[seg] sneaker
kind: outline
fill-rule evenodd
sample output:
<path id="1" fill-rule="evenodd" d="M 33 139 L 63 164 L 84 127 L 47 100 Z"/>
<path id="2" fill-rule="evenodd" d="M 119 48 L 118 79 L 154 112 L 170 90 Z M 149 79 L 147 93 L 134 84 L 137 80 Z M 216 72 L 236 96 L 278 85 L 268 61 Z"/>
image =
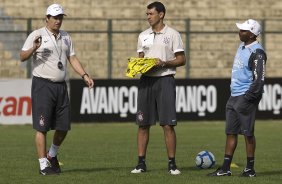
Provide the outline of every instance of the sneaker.
<path id="1" fill-rule="evenodd" d="M 53 157 L 48 156 L 48 155 L 47 153 L 47 158 L 51 165 L 51 168 L 57 173 L 61 173 L 61 169 L 58 161 L 57 156 Z"/>
<path id="2" fill-rule="evenodd" d="M 174 164 L 169 164 L 168 169 L 168 173 L 170 173 L 172 175 L 177 175 L 181 174 L 180 170 L 178 170 L 176 165 Z"/>
<path id="3" fill-rule="evenodd" d="M 49 175 L 60 174 L 58 173 L 51 168 L 51 166 L 49 166 L 44 169 L 42 170 L 39 170 L 39 173 L 42 175 Z"/>
<path id="4" fill-rule="evenodd" d="M 232 174 L 230 170 L 226 171 L 225 171 L 220 168 L 217 169 L 217 170 L 211 173 L 207 174 L 207 176 L 231 176 Z"/>
<path id="5" fill-rule="evenodd" d="M 146 172 L 146 164 L 144 163 L 139 163 L 131 172 L 131 173 L 136 174 L 144 172 Z"/>
<path id="6" fill-rule="evenodd" d="M 245 168 L 241 174 L 241 177 L 256 177 L 256 173 L 255 170 L 251 169 Z"/>

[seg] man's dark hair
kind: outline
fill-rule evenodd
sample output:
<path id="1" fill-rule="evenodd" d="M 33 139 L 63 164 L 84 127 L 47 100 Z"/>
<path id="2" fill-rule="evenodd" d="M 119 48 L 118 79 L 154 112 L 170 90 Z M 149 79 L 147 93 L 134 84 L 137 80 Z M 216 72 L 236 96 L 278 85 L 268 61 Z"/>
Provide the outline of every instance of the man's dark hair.
<path id="1" fill-rule="evenodd" d="M 147 6 L 147 9 L 151 9 L 155 8 L 158 13 L 163 12 L 165 16 L 166 11 L 165 6 L 160 2 L 156 1 L 152 3 Z"/>

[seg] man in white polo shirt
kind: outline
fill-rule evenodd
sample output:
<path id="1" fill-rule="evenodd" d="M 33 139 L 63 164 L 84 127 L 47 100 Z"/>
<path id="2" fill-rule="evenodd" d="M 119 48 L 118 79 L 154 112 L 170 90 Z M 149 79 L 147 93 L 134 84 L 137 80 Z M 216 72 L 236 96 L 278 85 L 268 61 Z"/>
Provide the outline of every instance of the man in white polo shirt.
<path id="1" fill-rule="evenodd" d="M 33 127 L 36 131 L 35 139 L 40 167 L 40 174 L 44 175 L 59 174 L 61 171 L 57 157 L 59 147 L 65 138 L 70 128 L 70 105 L 66 82 L 65 82 L 67 66 L 67 61 L 71 64 L 73 69 L 79 74 L 87 85 L 92 89 L 94 82 L 84 70 L 75 54 L 72 41 L 70 36 L 67 32 L 60 30 L 65 14 L 62 6 L 58 4 L 52 4 L 47 8 L 46 15 L 46 26 L 32 32 L 25 41 L 20 56 L 21 62 L 33 57 L 33 67 L 32 92 L 31 96 L 32 100 L 32 105 Z M 55 131 L 52 144 L 47 154 L 46 153 L 46 137 L 47 133 L 50 129 Z"/>
<path id="2" fill-rule="evenodd" d="M 163 21 L 166 11 L 164 5 L 159 2 L 153 2 L 147 6 L 147 19 L 151 27 L 140 34 L 138 40 L 137 51 L 140 58 L 146 57 L 157 58 L 157 62 L 156 66 L 141 76 L 140 80 L 138 93 L 136 122 L 139 127 L 137 136 L 138 158 L 138 164 L 130 173 L 141 173 L 147 170 L 145 160 L 147 147 L 149 140 L 149 136 L 150 126 L 155 125 L 157 120 L 159 120 L 164 132 L 168 158 L 168 172 L 173 175 L 177 175 L 181 173 L 177 168 L 175 160 L 176 148 L 176 136 L 174 128 L 177 124 L 175 104 L 176 93 L 176 89 L 174 76 L 176 73 L 176 67 L 183 66 L 186 62 L 183 45 L 180 35 L 177 31 L 164 24 Z"/>

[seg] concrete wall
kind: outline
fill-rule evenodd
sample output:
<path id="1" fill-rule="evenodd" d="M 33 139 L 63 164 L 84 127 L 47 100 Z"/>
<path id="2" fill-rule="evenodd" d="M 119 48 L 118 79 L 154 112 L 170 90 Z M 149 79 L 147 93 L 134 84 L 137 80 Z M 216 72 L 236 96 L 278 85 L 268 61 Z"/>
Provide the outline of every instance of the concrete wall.
<path id="1" fill-rule="evenodd" d="M 278 0 L 176 0 L 171 1 L 166 0 L 162 1 L 166 6 L 167 10 L 165 23 L 182 32 L 185 32 L 185 19 L 191 19 L 190 28 L 192 32 L 190 36 L 189 63 L 190 78 L 229 78 L 234 55 L 239 42 L 237 31 L 235 23 L 250 18 L 261 20 L 265 20 L 265 46 L 268 55 L 267 72 L 267 76 L 272 77 L 281 77 L 282 58 L 279 44 L 282 42 L 282 34 L 278 32 L 282 30 L 282 25 L 279 20 L 282 14 L 282 1 Z M 127 58 L 131 56 L 136 56 L 136 44 L 138 32 L 148 27 L 146 20 L 146 6 L 150 1 L 139 0 L 134 1 L 130 0 L 110 0 L 106 1 L 90 0 L 60 0 L 56 1 L 44 0 L 0 0 L 0 16 L 11 18 L 11 20 L 1 22 L 0 27 L 0 31 L 7 30 L 26 30 L 26 21 L 12 18 L 43 18 L 33 22 L 32 28 L 34 29 L 44 26 L 44 19 L 46 8 L 51 4 L 55 2 L 63 5 L 67 14 L 62 29 L 76 32 L 71 34 L 75 45 L 76 52 L 82 63 L 94 78 L 106 78 L 108 72 L 107 68 L 108 50 L 107 33 L 77 33 L 80 31 L 107 31 L 107 19 L 119 19 L 113 21 L 113 31 L 136 31 L 136 33 L 120 34 L 113 34 L 113 53 L 112 64 L 113 68 L 112 73 L 112 78 L 125 78 L 124 71 L 125 73 L 127 62 Z M 26 71 L 24 65 L 20 63 L 18 54 L 26 37 L 26 33 L 8 33 L 2 32 L 0 35 L 0 78 L 22 78 L 26 76 Z M 177 78 L 184 78 L 186 75 L 185 66 L 178 69 Z M 68 76 L 75 78 L 79 77 L 71 69 Z M 73 18 L 91 18 L 91 20 L 73 20 Z M 186 45 L 186 36 L 182 33 L 182 39 Z M 123 20 L 125 19 L 137 19 L 135 20 Z M 102 20 L 92 20 L 93 18 Z M 219 33 L 209 33 L 215 31 Z"/>

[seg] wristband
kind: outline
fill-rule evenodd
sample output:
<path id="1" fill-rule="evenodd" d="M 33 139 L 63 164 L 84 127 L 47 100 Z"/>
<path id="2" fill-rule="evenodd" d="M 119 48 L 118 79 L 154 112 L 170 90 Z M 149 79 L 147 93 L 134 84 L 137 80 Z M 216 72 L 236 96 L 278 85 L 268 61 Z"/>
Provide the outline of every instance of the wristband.
<path id="1" fill-rule="evenodd" d="M 86 73 L 85 73 L 81 76 L 83 80 L 85 76 L 89 76 L 88 77 L 90 76 Z"/>

